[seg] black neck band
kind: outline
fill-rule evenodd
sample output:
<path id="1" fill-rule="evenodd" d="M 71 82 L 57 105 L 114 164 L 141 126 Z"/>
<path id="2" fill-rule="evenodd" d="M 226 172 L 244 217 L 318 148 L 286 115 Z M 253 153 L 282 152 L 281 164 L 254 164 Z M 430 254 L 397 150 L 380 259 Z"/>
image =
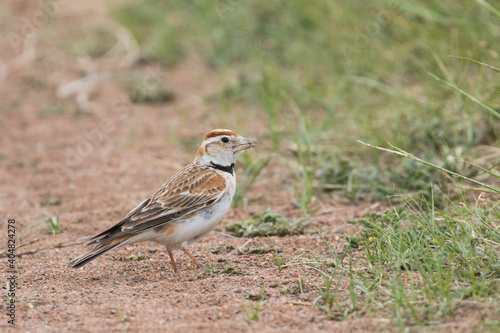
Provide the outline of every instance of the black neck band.
<path id="1" fill-rule="evenodd" d="M 226 172 L 230 173 L 232 176 L 234 173 L 234 163 L 229 166 L 224 166 L 216 164 L 212 162 L 210 162 L 210 167 Z"/>

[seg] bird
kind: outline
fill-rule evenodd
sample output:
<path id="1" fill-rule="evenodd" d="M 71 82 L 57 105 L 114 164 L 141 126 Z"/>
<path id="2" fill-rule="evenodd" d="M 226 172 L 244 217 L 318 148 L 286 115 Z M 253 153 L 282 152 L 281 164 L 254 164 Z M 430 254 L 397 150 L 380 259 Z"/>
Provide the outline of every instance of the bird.
<path id="1" fill-rule="evenodd" d="M 202 144 L 198 149 L 194 161 L 183 168 L 172 176 L 159 189 L 156 193 L 133 209 L 117 224 L 93 237 L 87 242 L 86 246 L 94 245 L 93 249 L 75 258 L 69 262 L 68 267 L 79 268 L 108 252 L 121 246 L 140 242 L 151 241 L 165 246 L 175 273 L 179 273 L 179 269 L 173 255 L 173 251 L 182 250 L 200 268 L 206 267 L 187 250 L 190 245 L 201 240 L 222 221 L 229 209 L 236 189 L 235 162 L 242 152 L 257 145 L 257 140 L 242 137 L 234 131 L 226 129 L 214 129 L 207 133 Z"/>

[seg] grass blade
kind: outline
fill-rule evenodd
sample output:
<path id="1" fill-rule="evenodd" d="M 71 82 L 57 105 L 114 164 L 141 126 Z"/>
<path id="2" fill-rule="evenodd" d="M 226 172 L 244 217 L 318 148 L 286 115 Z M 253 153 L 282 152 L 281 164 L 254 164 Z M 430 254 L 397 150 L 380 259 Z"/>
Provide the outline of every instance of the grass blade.
<path id="1" fill-rule="evenodd" d="M 429 162 L 421 159 L 401 149 L 394 146 L 389 143 L 390 146 L 397 150 L 393 150 L 376 146 L 357 140 L 357 142 L 363 145 L 376 149 L 387 152 L 414 160 L 425 165 L 430 166 L 437 169 L 447 173 L 461 179 L 466 180 L 486 188 L 496 193 L 500 194 L 500 188 L 495 187 L 476 180 L 470 178 L 459 174 Z"/>
<path id="2" fill-rule="evenodd" d="M 487 110 L 495 116 L 499 118 L 500 118 L 500 113 L 499 113 L 492 108 L 488 106 L 481 101 L 475 97 L 464 91 L 453 84 L 442 79 L 431 73 L 429 73 L 433 78 L 440 82 L 441 82 L 467 97 Z"/>

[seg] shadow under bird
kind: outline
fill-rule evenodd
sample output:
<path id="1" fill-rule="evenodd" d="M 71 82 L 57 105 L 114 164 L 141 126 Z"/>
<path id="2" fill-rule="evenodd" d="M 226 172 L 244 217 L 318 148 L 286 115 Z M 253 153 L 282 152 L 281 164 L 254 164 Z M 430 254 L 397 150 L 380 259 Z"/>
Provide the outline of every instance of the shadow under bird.
<path id="1" fill-rule="evenodd" d="M 257 142 L 251 139 L 245 138 L 230 130 L 224 129 L 216 129 L 207 133 L 201 146 L 198 150 L 194 161 L 176 173 L 150 198 L 144 201 L 126 215 L 119 223 L 90 239 L 86 246 L 96 245 L 92 250 L 74 259 L 69 263 L 68 267 L 79 268 L 109 251 L 126 244 L 148 241 L 155 242 L 165 246 L 175 273 L 180 272 L 173 256 L 173 250 L 182 250 L 200 267 L 204 266 L 187 250 L 190 245 L 200 240 L 219 224 L 229 209 L 236 189 L 236 179 L 234 169 L 235 161 L 244 150 L 257 146 Z"/>

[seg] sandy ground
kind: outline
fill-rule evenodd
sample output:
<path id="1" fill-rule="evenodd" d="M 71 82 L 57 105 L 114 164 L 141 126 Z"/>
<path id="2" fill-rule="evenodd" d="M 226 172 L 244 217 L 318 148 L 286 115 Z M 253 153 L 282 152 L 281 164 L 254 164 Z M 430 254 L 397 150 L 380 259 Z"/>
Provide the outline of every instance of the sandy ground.
<path id="1" fill-rule="evenodd" d="M 222 329 L 235 329 L 239 331 L 331 331 L 334 327 L 348 331 L 362 331 L 373 324 L 371 319 L 341 322 L 331 321 L 310 303 L 317 297 L 317 289 L 310 284 L 310 291 L 297 295 L 280 293 L 284 286 L 293 291 L 300 277 L 318 276 L 313 270 L 301 266 L 286 268 L 280 273 L 270 254 L 237 254 L 235 250 L 212 253 L 209 249 L 224 245 L 245 250 L 252 247 L 270 248 L 270 241 L 264 238 L 238 239 L 228 237 L 221 233 L 212 233 L 202 242 L 192 247 L 194 255 L 214 269 L 206 271 L 197 269 L 186 255 L 176 254 L 182 273 L 175 275 L 164 252 L 157 244 L 142 244 L 121 248 L 77 270 L 66 269 L 67 262 L 86 249 L 79 245 L 53 249 L 58 244 L 72 244 L 82 237 L 92 235 L 114 224 L 139 202 L 151 195 L 179 166 L 189 162 L 193 154 L 166 143 L 165 119 L 177 117 L 174 108 L 148 110 L 148 117 L 134 116 L 121 120 L 119 113 L 98 114 L 79 116 L 67 115 L 48 117 L 38 115 L 35 101 L 26 101 L 21 110 L 2 114 L 1 131 L 9 134 L 2 137 L 1 148 L 5 157 L 0 163 L 0 182 L 2 189 L 0 216 L 3 226 L 11 218 L 16 219 L 17 245 L 35 242 L 19 249 L 18 253 L 48 249 L 17 258 L 18 282 L 16 328 L 28 332 L 87 331 L 134 331 L 146 329 L 168 331 L 214 331 Z M 300 211 L 289 202 L 294 196 L 270 175 L 277 171 L 277 166 L 267 169 L 263 176 L 268 180 L 257 183 L 248 195 L 249 203 L 246 211 L 240 207 L 230 211 L 224 221 L 223 226 L 239 221 L 262 209 L 271 207 L 290 217 L 300 217 Z M 310 225 L 322 228 L 327 239 L 342 247 L 344 222 L 367 208 L 324 199 L 316 203 L 318 210 Z M 288 249 L 289 259 L 306 251 L 314 251 L 328 257 L 327 248 L 317 234 L 273 238 L 279 250 Z M 63 232 L 54 236 L 45 231 L 45 224 L 35 223 L 45 215 L 60 215 Z M 265 295 L 258 321 L 248 321 L 245 307 L 258 304 L 248 299 L 259 294 L 263 288 Z M 111 261 L 112 256 L 127 257 L 132 254 L 146 255 L 147 260 L 128 262 Z M 127 140 L 127 122 L 135 122 L 136 133 L 131 146 L 122 144 Z M 103 134 L 92 134 L 105 120 L 113 125 Z M 194 137 L 201 138 L 206 129 L 202 124 L 191 128 Z M 55 198 L 61 204 L 47 205 L 50 198 Z M 1 244 L 6 244 L 6 233 L 2 233 Z M 3 330 L 8 327 L 4 319 L 0 324 Z M 0 306 L 0 312 L 5 313 L 4 301 Z M 259 150 L 250 153 L 258 156 Z"/>
<path id="2" fill-rule="evenodd" d="M 213 112 L 206 98 L 218 90 L 219 75 L 198 59 L 187 59 L 170 70 L 119 63 L 130 49 L 117 56 L 92 60 L 71 56 L 71 40 L 79 40 L 93 26 L 108 27 L 107 6 L 98 1 L 79 2 L 61 1 L 45 21 L 35 15 L 48 10 L 37 2 L 10 0 L 0 4 L 2 14 L 0 50 L 0 219 L 3 231 L 0 235 L 0 250 L 7 246 L 7 219 L 15 219 L 17 253 L 30 252 L 16 259 L 18 273 L 16 301 L 16 327 L 7 324 L 6 294 L 7 258 L 2 258 L 2 294 L 0 330 L 35 332 L 96 332 L 155 331 L 215 332 L 223 330 L 266 332 L 335 332 L 395 331 L 396 327 L 386 318 L 360 314 L 343 321 L 332 320 L 312 304 L 319 292 L 314 283 L 320 277 L 309 265 L 293 265 L 279 272 L 271 253 L 249 254 L 244 251 L 257 246 L 270 248 L 270 240 L 265 238 L 237 239 L 213 231 L 205 240 L 191 247 L 194 255 L 209 266 L 208 270 L 197 269 L 186 255 L 176 254 L 181 273 L 174 275 L 164 251 L 155 244 L 139 244 L 121 248 L 78 270 L 66 269 L 67 262 L 85 250 L 80 244 L 57 248 L 58 244 L 74 244 L 116 223 L 135 205 L 149 196 L 174 172 L 191 161 L 204 134 L 210 129 L 228 127 L 250 137 L 260 138 L 262 146 L 248 153 L 255 159 L 270 146 L 261 135 L 265 132 L 261 122 L 251 111 L 221 114 Z M 286 167 L 274 159 L 247 195 L 249 205 L 232 209 L 225 218 L 223 226 L 239 221 L 265 208 L 272 208 L 292 218 L 301 216 L 300 210 L 292 204 L 293 197 L 289 181 L 280 170 Z M 351 203 L 337 199 L 324 198 L 316 200 L 310 226 L 320 228 L 329 243 L 342 248 L 346 221 L 380 205 L 371 203 Z M 131 103 L 119 79 L 131 73 L 155 80 L 173 89 L 176 98 L 173 102 L 155 106 Z M 318 234 L 309 234 L 273 239 L 281 252 L 286 248 L 289 258 L 305 253 L 302 258 L 328 256 L 327 248 Z M 46 215 L 59 216 L 64 231 L 56 236 L 46 232 L 44 223 L 35 223 Z M 256 321 L 249 320 L 248 309 L 259 303 L 253 299 L 261 293 L 265 295 Z M 112 261 L 112 257 L 127 257 L 132 254 L 146 255 L 147 260 L 128 262 Z M 284 286 L 294 292 L 301 277 L 306 284 L 302 293 L 282 293 Z M 236 250 L 213 253 L 209 250 L 222 245 L 233 246 Z M 23 35 L 29 21 L 35 24 L 35 32 L 29 38 Z M 7 38 L 9 31 L 22 38 L 19 44 L 12 34 Z M 105 74 L 93 81 L 91 74 Z"/>

